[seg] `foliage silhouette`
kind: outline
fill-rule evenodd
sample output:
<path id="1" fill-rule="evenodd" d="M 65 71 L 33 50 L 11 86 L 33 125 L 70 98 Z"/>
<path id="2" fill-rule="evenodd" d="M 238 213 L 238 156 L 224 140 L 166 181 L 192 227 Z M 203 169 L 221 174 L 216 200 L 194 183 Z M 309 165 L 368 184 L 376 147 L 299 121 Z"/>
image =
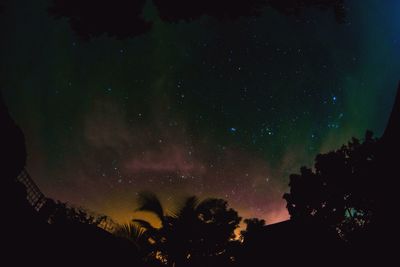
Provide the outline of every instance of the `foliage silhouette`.
<path id="1" fill-rule="evenodd" d="M 68 18 L 71 27 L 77 34 L 80 38 L 88 40 L 93 37 L 97 37 L 104 34 L 121 39 L 132 37 L 148 32 L 153 24 L 143 18 L 143 10 L 147 0 L 54 0 L 49 12 L 54 18 L 60 18 L 64 17 Z M 190 21 L 197 19 L 203 16 L 210 16 L 219 19 L 236 19 L 243 16 L 255 16 L 260 15 L 265 7 L 270 7 L 286 15 L 295 15 L 301 18 L 302 11 L 307 8 L 313 7 L 321 9 L 333 9 L 339 22 L 343 22 L 346 16 L 344 0 L 238 0 L 234 1 L 226 0 L 194 0 L 190 1 L 182 0 L 153 0 L 159 16 L 164 21 L 169 22 Z"/>
<path id="2" fill-rule="evenodd" d="M 67 17 L 72 28 L 80 38 L 88 40 L 88 39 L 99 36 L 106 33 L 110 36 L 120 39 L 136 36 L 144 33 L 150 30 L 151 24 L 142 17 L 142 11 L 146 0 L 91 0 L 54 0 L 53 4 L 49 9 L 50 14 L 57 18 Z"/>
<path id="3" fill-rule="evenodd" d="M 394 178 L 398 170 L 398 159 L 397 155 L 400 150 L 400 84 L 396 99 L 384 136 L 379 139 L 374 138 L 372 132 L 367 131 L 365 137 L 362 142 L 354 138 L 340 149 L 316 156 L 314 170 L 302 166 L 300 174 L 290 175 L 290 192 L 284 195 L 292 220 L 268 226 L 263 226 L 263 222 L 256 219 L 246 221 L 248 225 L 247 230 L 242 233 L 243 243 L 239 259 L 241 265 L 262 266 L 263 252 L 269 251 L 269 262 L 282 264 L 284 258 L 284 265 L 339 266 L 345 262 L 347 266 L 368 266 L 375 262 L 378 266 L 388 264 L 394 260 L 396 253 L 393 245 L 399 237 L 397 221 L 390 216 L 397 208 L 397 187 L 393 186 Z"/>
<path id="4" fill-rule="evenodd" d="M 315 160 L 314 170 L 302 166 L 300 174 L 294 174 L 290 176 L 290 192 L 284 195 L 284 198 L 287 202 L 287 207 L 292 220 L 309 221 L 316 221 L 320 224 L 335 228 L 344 237 L 354 231 L 358 231 L 366 228 L 380 206 L 380 200 L 376 190 L 377 164 L 377 160 L 379 144 L 378 139 L 373 138 L 373 133 L 368 131 L 363 142 L 353 138 L 348 144 L 343 146 L 338 150 L 318 155 Z"/>
<path id="5" fill-rule="evenodd" d="M 221 19 L 236 19 L 243 16 L 255 16 L 260 15 L 265 7 L 271 7 L 286 15 L 300 15 L 303 10 L 307 8 L 314 7 L 322 9 L 334 9 L 338 21 L 343 21 L 345 17 L 345 8 L 342 0 L 258 0 L 240 0 L 236 1 L 222 0 L 218 1 L 206 0 L 197 0 L 193 1 L 175 0 L 166 1 L 160 0 L 153 0 L 158 9 L 161 18 L 166 21 L 175 22 L 182 20 L 188 21 L 193 20 L 205 15 Z"/>
<path id="6" fill-rule="evenodd" d="M 151 257 L 156 257 L 169 266 L 214 266 L 215 263 L 223 261 L 227 265 L 231 259 L 227 252 L 230 243 L 234 237 L 234 230 L 238 227 L 241 219 L 235 210 L 228 208 L 226 200 L 219 199 L 208 199 L 201 201 L 194 197 L 188 197 L 184 202 L 175 212 L 168 214 L 165 213 L 161 203 L 154 194 L 146 192 L 139 194 L 139 211 L 144 211 L 151 212 L 158 216 L 161 222 L 161 228 L 158 229 L 153 227 L 147 222 L 140 220 L 133 220 L 145 229 L 152 247 Z"/>
<path id="7" fill-rule="evenodd" d="M 246 225 L 246 229 L 241 231 L 241 239 L 244 240 L 248 238 L 250 236 L 256 234 L 261 231 L 263 231 L 263 230 L 266 225 L 266 221 L 262 219 L 254 218 L 250 219 L 245 219 L 244 222 Z"/>
<path id="8" fill-rule="evenodd" d="M 74 207 L 66 203 L 60 201 L 56 201 L 49 199 L 46 204 L 47 208 L 47 215 L 46 219 L 49 224 L 71 224 L 75 223 L 95 226 L 100 227 L 108 223 L 113 224 L 112 219 L 105 215 L 99 215 L 84 209 L 80 207 Z"/>
<path id="9" fill-rule="evenodd" d="M 113 234 L 117 236 L 125 238 L 130 240 L 139 246 L 139 243 L 143 243 L 139 240 L 142 240 L 144 236 L 144 230 L 138 225 L 132 222 L 128 222 L 130 223 L 118 225 L 114 231 Z"/>

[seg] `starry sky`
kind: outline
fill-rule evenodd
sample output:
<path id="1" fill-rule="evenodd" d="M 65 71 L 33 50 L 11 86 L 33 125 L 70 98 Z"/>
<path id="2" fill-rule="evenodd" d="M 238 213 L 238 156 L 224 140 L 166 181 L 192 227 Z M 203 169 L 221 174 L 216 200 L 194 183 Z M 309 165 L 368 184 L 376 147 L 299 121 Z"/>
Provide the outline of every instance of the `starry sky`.
<path id="1" fill-rule="evenodd" d="M 244 217 L 259 217 L 271 223 L 289 218 L 281 195 L 288 189 L 288 176 L 304 165 L 311 165 L 316 154 L 336 148 L 354 136 L 361 138 L 368 128 L 378 136 L 382 134 L 390 112 L 400 75 L 400 0 L 349 0 L 346 23 L 338 23 L 331 11 L 306 10 L 306 21 L 266 8 L 260 16 L 227 21 L 206 17 L 190 22 L 168 23 L 161 21 L 151 3 L 146 6 L 144 16 L 153 22 L 153 30 L 140 36 L 120 40 L 103 36 L 84 42 L 75 35 L 66 19 L 53 19 L 47 12 L 49 0 L 32 1 L 16 0 L 8 2 L 0 17 L 0 31 L 2 38 L 0 53 L 0 86 L 11 113 L 25 133 L 28 152 L 27 170 L 46 195 L 110 215 L 121 223 L 133 217 L 138 191 L 149 190 L 157 193 L 170 210 L 183 196 L 222 197 Z"/>

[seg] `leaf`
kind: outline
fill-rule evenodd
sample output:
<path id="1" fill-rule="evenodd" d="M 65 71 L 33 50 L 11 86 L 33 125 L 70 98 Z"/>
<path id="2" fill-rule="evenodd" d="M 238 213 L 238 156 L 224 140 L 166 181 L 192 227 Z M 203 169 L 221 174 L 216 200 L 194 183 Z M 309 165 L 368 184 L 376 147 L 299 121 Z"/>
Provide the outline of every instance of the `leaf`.
<path id="1" fill-rule="evenodd" d="M 161 203 L 157 196 L 153 193 L 149 192 L 140 192 L 139 195 L 138 200 L 139 208 L 137 208 L 137 211 L 140 211 L 151 212 L 157 215 L 159 219 L 163 222 L 164 220 L 164 211 Z"/>

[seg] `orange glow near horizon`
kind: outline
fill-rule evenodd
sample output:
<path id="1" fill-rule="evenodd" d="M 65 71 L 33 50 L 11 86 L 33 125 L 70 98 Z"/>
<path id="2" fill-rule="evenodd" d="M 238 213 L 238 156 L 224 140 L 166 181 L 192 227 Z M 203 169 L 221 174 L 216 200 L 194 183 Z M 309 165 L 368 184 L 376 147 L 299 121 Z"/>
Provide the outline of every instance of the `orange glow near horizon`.
<path id="1" fill-rule="evenodd" d="M 157 228 L 161 227 L 161 223 L 157 216 L 149 212 L 131 212 L 117 211 L 109 211 L 108 215 L 117 223 L 122 224 L 127 223 L 135 219 L 139 219 L 147 221 L 153 226 Z M 270 213 L 258 216 L 257 218 L 265 220 L 267 225 L 278 223 L 289 219 L 290 217 L 285 206 L 281 205 L 275 210 L 270 212 Z M 244 221 L 245 218 L 250 218 L 255 217 L 250 215 L 250 212 L 238 209 L 238 214 L 243 218 L 239 226 L 235 231 L 236 236 L 239 236 L 240 232 L 246 228 Z"/>

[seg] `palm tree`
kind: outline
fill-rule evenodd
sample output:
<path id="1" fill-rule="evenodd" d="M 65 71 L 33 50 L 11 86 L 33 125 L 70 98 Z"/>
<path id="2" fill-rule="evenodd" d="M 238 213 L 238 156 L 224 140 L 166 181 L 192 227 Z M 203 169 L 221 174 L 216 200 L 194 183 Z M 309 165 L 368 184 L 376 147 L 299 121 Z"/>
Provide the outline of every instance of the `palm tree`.
<path id="1" fill-rule="evenodd" d="M 144 229 L 143 229 L 136 224 L 132 222 L 128 222 L 130 223 L 121 224 L 117 225 L 113 233 L 116 236 L 127 239 L 134 243 L 138 248 L 142 246 L 139 245 L 143 243 L 144 235 Z"/>
<path id="2" fill-rule="evenodd" d="M 156 251 L 154 248 L 154 242 L 149 235 L 152 231 L 146 229 L 155 229 L 148 222 L 139 220 L 134 221 L 116 226 L 113 234 L 118 237 L 126 239 L 132 242 L 135 246 L 138 254 L 145 266 L 152 267 L 164 266 L 163 261 L 160 260 L 155 253 Z"/>
<path id="3" fill-rule="evenodd" d="M 226 257 L 226 249 L 229 243 L 234 238 L 234 231 L 238 226 L 241 220 L 236 211 L 228 207 L 226 201 L 221 199 L 206 199 L 201 201 L 195 196 L 189 197 L 184 200 L 183 204 L 178 207 L 175 212 L 167 214 L 157 196 L 152 193 L 146 192 L 141 192 L 138 200 L 139 206 L 138 211 L 144 211 L 153 213 L 161 220 L 161 227 L 157 229 L 152 226 L 147 222 L 142 220 L 136 220 L 132 221 L 145 229 L 149 242 L 153 242 L 154 246 L 153 254 L 158 258 L 170 266 L 188 266 L 207 262 L 206 265 L 210 266 L 210 261 L 220 260 L 221 258 Z"/>

